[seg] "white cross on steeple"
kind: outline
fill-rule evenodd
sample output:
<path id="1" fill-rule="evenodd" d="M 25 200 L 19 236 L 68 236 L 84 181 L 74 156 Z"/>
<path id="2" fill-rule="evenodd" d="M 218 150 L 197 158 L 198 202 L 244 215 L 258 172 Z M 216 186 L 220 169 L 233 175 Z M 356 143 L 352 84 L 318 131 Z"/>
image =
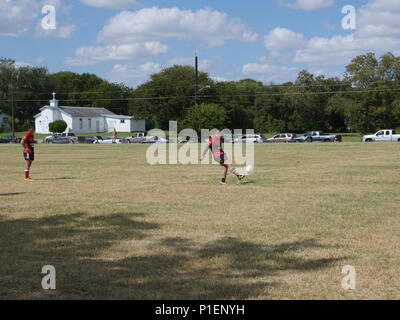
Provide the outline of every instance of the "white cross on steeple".
<path id="1" fill-rule="evenodd" d="M 48 102 L 50 102 L 50 106 L 53 107 L 58 107 L 58 100 L 56 100 L 56 93 L 54 92 L 51 94 L 53 95 L 53 99 Z"/>

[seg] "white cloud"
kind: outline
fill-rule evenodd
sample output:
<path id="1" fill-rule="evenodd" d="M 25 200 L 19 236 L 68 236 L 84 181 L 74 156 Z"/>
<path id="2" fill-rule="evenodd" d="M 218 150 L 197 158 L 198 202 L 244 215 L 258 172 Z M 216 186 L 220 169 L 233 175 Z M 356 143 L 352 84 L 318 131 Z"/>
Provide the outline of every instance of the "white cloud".
<path id="1" fill-rule="evenodd" d="M 268 71 L 269 67 L 269 65 L 268 64 L 250 63 L 243 66 L 242 69 L 243 74 L 247 75 L 254 74 L 265 73 Z"/>
<path id="2" fill-rule="evenodd" d="M 38 3 L 32 0 L 17 0 L 13 1 L 7 0 L 0 0 L 0 36 L 17 36 L 22 34 L 29 30 L 32 25 L 34 20 L 38 17 L 38 13 L 40 13 Z"/>
<path id="3" fill-rule="evenodd" d="M 186 10 L 182 10 L 178 8 L 163 8 L 153 7 L 151 8 L 146 8 L 136 11 L 124 11 L 111 18 L 108 23 L 101 31 L 98 36 L 98 41 L 102 42 L 127 43 L 152 40 L 156 41 L 168 39 L 198 39 L 212 46 L 222 45 L 230 40 L 237 40 L 251 42 L 257 40 L 258 35 L 250 30 L 250 28 L 238 20 L 230 18 L 227 14 L 207 8 L 196 11 Z"/>
<path id="4" fill-rule="evenodd" d="M 100 8 L 120 9 L 124 9 L 136 7 L 139 3 L 135 0 L 81 0 L 81 2 L 89 6 Z"/>
<path id="5" fill-rule="evenodd" d="M 44 63 L 45 59 L 46 61 L 45 57 L 41 56 L 39 56 L 35 58 L 36 63 L 40 64 Z"/>
<path id="6" fill-rule="evenodd" d="M 257 80 L 261 81 L 265 83 L 282 83 L 296 80 L 298 73 L 300 70 L 296 68 L 290 67 L 278 66 L 274 66 L 267 64 L 254 63 L 250 63 L 242 66 L 242 73 L 247 76 L 250 75 L 256 75 Z"/>
<path id="7" fill-rule="evenodd" d="M 265 47 L 274 52 L 282 51 L 290 49 L 297 49 L 305 44 L 304 35 L 285 28 L 277 27 L 272 30 L 269 34 L 265 36 L 264 41 Z"/>
<path id="8" fill-rule="evenodd" d="M 62 38 L 68 38 L 76 31 L 77 27 L 73 24 L 67 24 L 60 22 L 60 16 L 68 13 L 70 6 L 65 4 L 60 0 L 44 0 L 40 1 L 30 0 L 0 0 L 0 36 L 18 36 L 22 35 L 32 29 L 34 35 L 38 37 L 51 36 Z M 43 5 L 52 5 L 56 8 L 57 16 L 57 29 L 53 30 L 44 30 L 41 26 L 41 20 L 45 16 L 41 14 Z"/>
<path id="9" fill-rule="evenodd" d="M 114 65 L 109 75 L 109 80 L 115 82 L 120 82 L 124 83 L 128 85 L 136 86 L 148 80 L 150 75 L 157 73 L 168 67 L 172 67 L 174 65 L 194 65 L 194 59 L 185 57 L 176 57 L 167 61 L 166 64 L 161 64 L 153 62 L 148 62 L 141 64 L 133 63 L 133 62 L 125 64 L 118 64 Z M 199 71 L 207 71 L 211 70 L 214 64 L 212 61 L 205 59 L 201 59 L 199 65 Z"/>
<path id="10" fill-rule="evenodd" d="M 355 32 L 345 36 L 341 35 L 337 35 L 330 38 L 316 37 L 309 39 L 306 46 L 297 50 L 293 61 L 296 63 L 306 63 L 310 65 L 344 65 L 350 62 L 350 60 L 356 56 L 370 51 L 381 54 L 391 51 L 395 54 L 399 54 L 399 49 L 398 45 L 400 38 L 400 8 L 397 0 L 370 0 L 369 3 L 359 9 L 357 16 L 357 28 Z"/>
<path id="11" fill-rule="evenodd" d="M 170 66 L 177 65 L 187 65 L 194 66 L 194 58 L 188 57 L 176 57 L 170 60 L 166 63 Z M 214 63 L 209 60 L 205 59 L 200 59 L 198 67 L 200 71 L 207 71 L 211 70 L 214 65 Z"/>
<path id="12" fill-rule="evenodd" d="M 75 56 L 71 58 L 66 59 L 65 63 L 70 66 L 79 66 L 92 65 L 106 61 L 125 61 L 129 60 L 140 59 L 162 55 L 168 51 L 168 47 L 158 42 L 146 42 L 142 43 L 138 43 L 118 45 L 98 46 L 93 46 L 81 47 L 75 50 Z"/>
<path id="13" fill-rule="evenodd" d="M 16 60 L 15 65 L 17 68 L 26 67 L 32 67 L 32 65 L 28 63 L 21 61 L 17 61 Z"/>
<path id="14" fill-rule="evenodd" d="M 177 8 L 168 8 L 162 9 L 155 7 L 132 11 L 124 11 L 112 17 L 98 35 L 96 40 L 102 45 L 81 47 L 75 50 L 75 55 L 66 59 L 65 64 L 72 66 L 79 66 L 92 65 L 105 61 L 124 61 L 147 58 L 161 55 L 167 53 L 169 47 L 162 44 L 158 41 L 172 38 L 179 39 L 199 39 L 211 45 L 222 44 L 229 40 L 255 41 L 259 35 L 251 32 L 249 28 L 236 19 L 229 18 L 226 14 L 206 8 L 194 12 L 190 10 L 181 10 Z M 168 65 L 179 64 L 193 64 L 193 59 L 179 57 L 169 61 Z M 210 68 L 212 64 L 209 60 L 201 60 L 200 69 L 206 70 Z M 122 64 L 117 66 L 122 69 Z"/>
<path id="15" fill-rule="evenodd" d="M 40 22 L 39 21 L 36 27 L 35 34 L 36 37 L 46 37 L 50 36 L 60 38 L 70 38 L 75 32 L 77 30 L 77 26 L 73 24 L 69 24 L 65 25 L 59 24 L 57 25 L 56 29 L 52 30 L 53 29 L 47 30 L 43 29 Z"/>
<path id="16" fill-rule="evenodd" d="M 358 20 L 358 26 L 357 35 L 361 37 L 384 36 L 400 36 L 400 9 L 399 2 L 395 0 L 372 0 L 359 11 L 357 16 Z"/>
<path id="17" fill-rule="evenodd" d="M 318 10 L 324 8 L 326 8 L 331 6 L 336 2 L 333 0 L 279 0 L 279 2 L 281 6 L 293 9 L 299 9 L 311 11 L 312 10 Z"/>
<path id="18" fill-rule="evenodd" d="M 364 50 L 358 46 L 356 41 L 353 35 L 349 35 L 347 36 L 336 36 L 329 39 L 329 38 L 316 37 L 309 40 L 306 48 L 298 50 L 296 53 L 293 61 L 296 63 L 319 64 L 328 65 L 342 65 L 349 61 L 347 60 Z"/>
<path id="19" fill-rule="evenodd" d="M 71 37 L 76 30 L 77 30 L 77 26 L 72 24 L 70 25 L 61 26 L 60 28 L 59 28 L 57 33 L 57 37 L 63 38 L 67 38 Z"/>
<path id="20" fill-rule="evenodd" d="M 148 80 L 151 75 L 159 72 L 162 70 L 162 66 L 160 64 L 151 62 L 148 62 L 138 65 L 134 63 L 122 64 L 118 64 L 114 65 L 109 75 L 109 80 L 113 82 L 122 83 L 135 87 Z"/>
<path id="21" fill-rule="evenodd" d="M 212 79 L 213 80 L 217 82 L 224 82 L 233 81 L 229 79 L 224 77 L 217 76 L 213 76 L 211 77 Z"/>

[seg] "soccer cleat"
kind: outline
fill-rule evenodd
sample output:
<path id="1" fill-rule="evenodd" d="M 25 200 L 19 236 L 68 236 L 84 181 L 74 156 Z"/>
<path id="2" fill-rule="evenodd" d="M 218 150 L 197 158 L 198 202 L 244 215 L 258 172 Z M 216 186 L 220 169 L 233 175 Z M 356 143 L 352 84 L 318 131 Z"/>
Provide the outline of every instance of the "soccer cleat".
<path id="1" fill-rule="evenodd" d="M 35 181 L 31 178 L 26 178 L 23 180 L 28 181 Z"/>
<path id="2" fill-rule="evenodd" d="M 228 183 L 221 181 L 219 183 L 222 185 L 226 185 Z"/>
<path id="3" fill-rule="evenodd" d="M 246 176 L 244 175 L 237 175 L 237 177 L 239 181 L 244 179 Z"/>

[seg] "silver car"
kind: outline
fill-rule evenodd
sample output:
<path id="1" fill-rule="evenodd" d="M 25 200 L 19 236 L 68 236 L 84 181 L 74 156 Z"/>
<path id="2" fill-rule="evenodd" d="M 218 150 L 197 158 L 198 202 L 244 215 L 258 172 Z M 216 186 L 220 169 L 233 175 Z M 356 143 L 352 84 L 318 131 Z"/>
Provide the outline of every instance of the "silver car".
<path id="1" fill-rule="evenodd" d="M 238 138 L 235 139 L 234 142 L 239 143 L 265 143 L 267 140 L 264 135 L 243 135 L 242 137 Z"/>

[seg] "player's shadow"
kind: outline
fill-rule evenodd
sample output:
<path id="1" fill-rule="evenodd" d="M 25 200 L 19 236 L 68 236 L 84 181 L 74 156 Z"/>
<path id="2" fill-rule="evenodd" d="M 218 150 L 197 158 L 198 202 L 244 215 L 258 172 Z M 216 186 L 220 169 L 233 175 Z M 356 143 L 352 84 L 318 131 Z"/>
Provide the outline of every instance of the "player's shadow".
<path id="1" fill-rule="evenodd" d="M 56 177 L 52 178 L 39 178 L 34 180 L 41 181 L 48 181 L 65 180 L 74 180 L 78 178 L 75 177 Z"/>
<path id="2" fill-rule="evenodd" d="M 255 182 L 251 180 L 247 180 L 245 181 L 240 181 L 239 185 L 243 185 L 254 184 Z"/>
<path id="3" fill-rule="evenodd" d="M 6 196 L 4 197 L 9 196 L 14 196 L 26 194 L 26 192 L 15 192 L 13 193 L 0 193 L 0 196 Z"/>
<path id="4" fill-rule="evenodd" d="M 322 245 L 312 239 L 269 246 L 264 246 L 234 238 L 223 238 L 216 241 L 201 242 L 180 238 L 170 238 L 160 239 L 162 225 L 148 221 L 146 214 L 125 212 L 105 215 L 89 215 L 85 213 L 79 213 L 32 218 L 10 219 L 0 216 L 0 284 L 0 298 L 35 299 L 193 299 L 248 299 L 267 296 L 270 288 L 282 286 L 278 274 L 283 271 L 308 272 L 329 267 L 347 257 L 335 258 L 310 258 L 298 255 L 298 251 L 329 249 L 328 245 Z M 57 272 L 57 291 L 46 291 L 41 288 L 42 270 L 43 265 L 54 265 Z"/>

